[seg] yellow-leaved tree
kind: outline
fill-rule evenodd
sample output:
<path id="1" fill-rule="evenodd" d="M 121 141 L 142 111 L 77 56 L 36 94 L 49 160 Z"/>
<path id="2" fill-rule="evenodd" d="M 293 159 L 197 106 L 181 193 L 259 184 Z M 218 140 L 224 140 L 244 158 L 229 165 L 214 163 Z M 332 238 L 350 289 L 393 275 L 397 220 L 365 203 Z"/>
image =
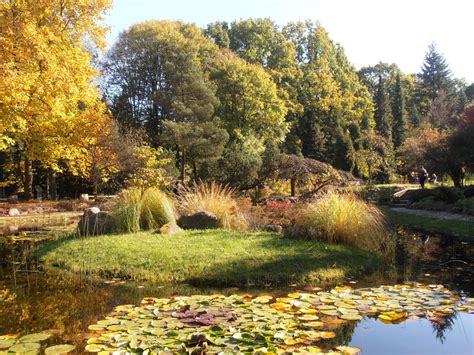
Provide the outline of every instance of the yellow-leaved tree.
<path id="1" fill-rule="evenodd" d="M 20 153 L 25 197 L 32 198 L 32 164 L 35 160 L 43 167 L 58 171 L 70 162 L 78 162 L 87 156 L 86 146 L 94 146 L 101 133 L 100 129 L 109 118 L 94 80 L 98 74 L 91 63 L 96 51 L 102 49 L 105 44 L 104 37 L 106 30 L 102 23 L 105 12 L 111 5 L 111 0 L 0 0 L 0 150 L 14 149 Z"/>

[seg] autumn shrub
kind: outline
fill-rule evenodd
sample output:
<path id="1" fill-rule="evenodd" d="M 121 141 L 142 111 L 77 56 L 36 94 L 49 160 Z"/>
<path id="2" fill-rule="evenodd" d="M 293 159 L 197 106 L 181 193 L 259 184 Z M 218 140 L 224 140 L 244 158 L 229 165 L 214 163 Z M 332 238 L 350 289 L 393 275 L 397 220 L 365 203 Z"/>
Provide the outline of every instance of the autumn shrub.
<path id="1" fill-rule="evenodd" d="M 289 227 L 287 235 L 304 239 L 310 239 L 355 246 L 360 248 L 372 250 L 379 250 L 384 247 L 388 234 L 386 230 L 384 216 L 380 209 L 373 205 L 362 200 L 351 194 L 330 193 L 315 202 L 309 204 L 295 217 L 295 221 L 291 229 Z"/>
<path id="2" fill-rule="evenodd" d="M 182 195 L 178 198 L 178 209 L 181 215 L 190 215 L 202 211 L 206 211 L 214 213 L 217 217 L 219 221 L 220 227 L 227 229 L 245 230 L 249 227 L 244 214 L 239 206 L 235 197 L 235 192 L 232 188 L 213 182 L 207 183 L 201 182 L 195 184 Z"/>
<path id="3" fill-rule="evenodd" d="M 136 187 L 124 190 L 120 193 L 118 198 L 111 208 L 112 221 L 114 230 L 118 232 L 136 232 L 143 230 L 156 229 L 167 223 L 175 223 L 175 214 L 172 200 L 163 192 L 156 188 L 150 188 L 144 189 Z"/>

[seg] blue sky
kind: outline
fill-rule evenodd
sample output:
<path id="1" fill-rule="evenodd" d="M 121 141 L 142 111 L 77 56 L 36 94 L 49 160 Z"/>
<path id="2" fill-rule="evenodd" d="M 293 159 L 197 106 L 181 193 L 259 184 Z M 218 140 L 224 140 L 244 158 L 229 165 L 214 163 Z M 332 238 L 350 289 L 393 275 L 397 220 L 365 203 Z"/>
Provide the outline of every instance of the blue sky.
<path id="1" fill-rule="evenodd" d="M 114 5 L 105 21 L 112 28 L 107 40 L 111 45 L 119 33 L 135 23 L 151 19 L 173 19 L 193 22 L 200 26 L 219 20 L 230 21 L 249 18 L 268 17 L 282 25 L 288 22 L 309 19 L 320 22 L 328 31 L 332 39 L 343 46 L 350 60 L 357 68 L 375 64 L 380 61 L 397 63 L 406 73 L 419 72 L 428 45 L 435 41 L 439 51 L 443 53 L 456 77 L 465 78 L 469 83 L 474 82 L 474 48 L 473 44 L 474 30 L 473 22 L 474 10 L 474 0 L 287 0 L 122 0 L 114 0 Z"/>

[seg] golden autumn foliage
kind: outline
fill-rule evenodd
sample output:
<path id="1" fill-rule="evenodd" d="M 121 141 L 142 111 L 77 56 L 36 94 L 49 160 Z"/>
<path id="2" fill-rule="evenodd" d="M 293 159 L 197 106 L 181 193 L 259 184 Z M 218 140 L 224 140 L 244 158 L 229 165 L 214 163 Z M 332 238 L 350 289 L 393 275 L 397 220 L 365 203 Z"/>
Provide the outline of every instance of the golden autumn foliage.
<path id="1" fill-rule="evenodd" d="M 0 0 L 0 150 L 7 150 L 13 147 L 21 154 L 24 165 L 24 185 L 27 195 L 31 187 L 31 162 L 38 161 L 42 166 L 59 171 L 58 161 L 66 162 L 81 159 L 86 155 L 85 146 L 94 145 L 99 136 L 104 123 L 108 118 L 94 81 L 98 73 L 92 66 L 93 52 L 104 47 L 104 36 L 106 29 L 101 23 L 104 13 L 111 5 L 111 0 Z"/>

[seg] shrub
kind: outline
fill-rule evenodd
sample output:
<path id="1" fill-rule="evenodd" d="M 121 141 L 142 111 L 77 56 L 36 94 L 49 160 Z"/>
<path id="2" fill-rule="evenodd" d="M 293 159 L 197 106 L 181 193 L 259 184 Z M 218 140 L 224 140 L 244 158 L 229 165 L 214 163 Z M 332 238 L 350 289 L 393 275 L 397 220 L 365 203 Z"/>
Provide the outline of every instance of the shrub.
<path id="1" fill-rule="evenodd" d="M 435 198 L 435 200 L 441 201 L 452 204 L 453 203 L 464 198 L 464 194 L 462 189 L 461 188 L 453 187 L 447 187 L 443 186 L 432 190 Z"/>
<path id="2" fill-rule="evenodd" d="M 118 232 L 137 232 L 141 230 L 154 229 L 158 228 L 167 223 L 171 222 L 175 222 L 174 208 L 172 202 L 165 193 L 155 188 L 151 188 L 145 189 L 134 187 L 122 191 L 111 209 L 112 217 L 113 229 Z"/>
<path id="3" fill-rule="evenodd" d="M 377 207 L 362 200 L 351 194 L 346 194 L 330 193 L 315 202 L 308 204 L 302 212 L 296 216 L 294 226 L 288 230 L 289 235 L 305 239 L 311 239 L 351 245 L 370 250 L 381 251 L 386 245 L 388 234 L 385 227 L 385 222 L 383 213 Z"/>
<path id="4" fill-rule="evenodd" d="M 474 197 L 470 197 L 470 198 L 461 199 L 456 202 L 452 209 L 452 212 L 461 213 L 474 216 Z"/>
<path id="5" fill-rule="evenodd" d="M 228 187 L 214 182 L 206 183 L 200 183 L 194 184 L 192 188 L 187 190 L 178 200 L 178 209 L 181 214 L 188 215 L 203 211 L 213 212 L 218 217 L 221 228 L 229 229 L 247 229 L 248 225 L 243 213 L 240 209 L 234 196 L 234 190 Z"/>

